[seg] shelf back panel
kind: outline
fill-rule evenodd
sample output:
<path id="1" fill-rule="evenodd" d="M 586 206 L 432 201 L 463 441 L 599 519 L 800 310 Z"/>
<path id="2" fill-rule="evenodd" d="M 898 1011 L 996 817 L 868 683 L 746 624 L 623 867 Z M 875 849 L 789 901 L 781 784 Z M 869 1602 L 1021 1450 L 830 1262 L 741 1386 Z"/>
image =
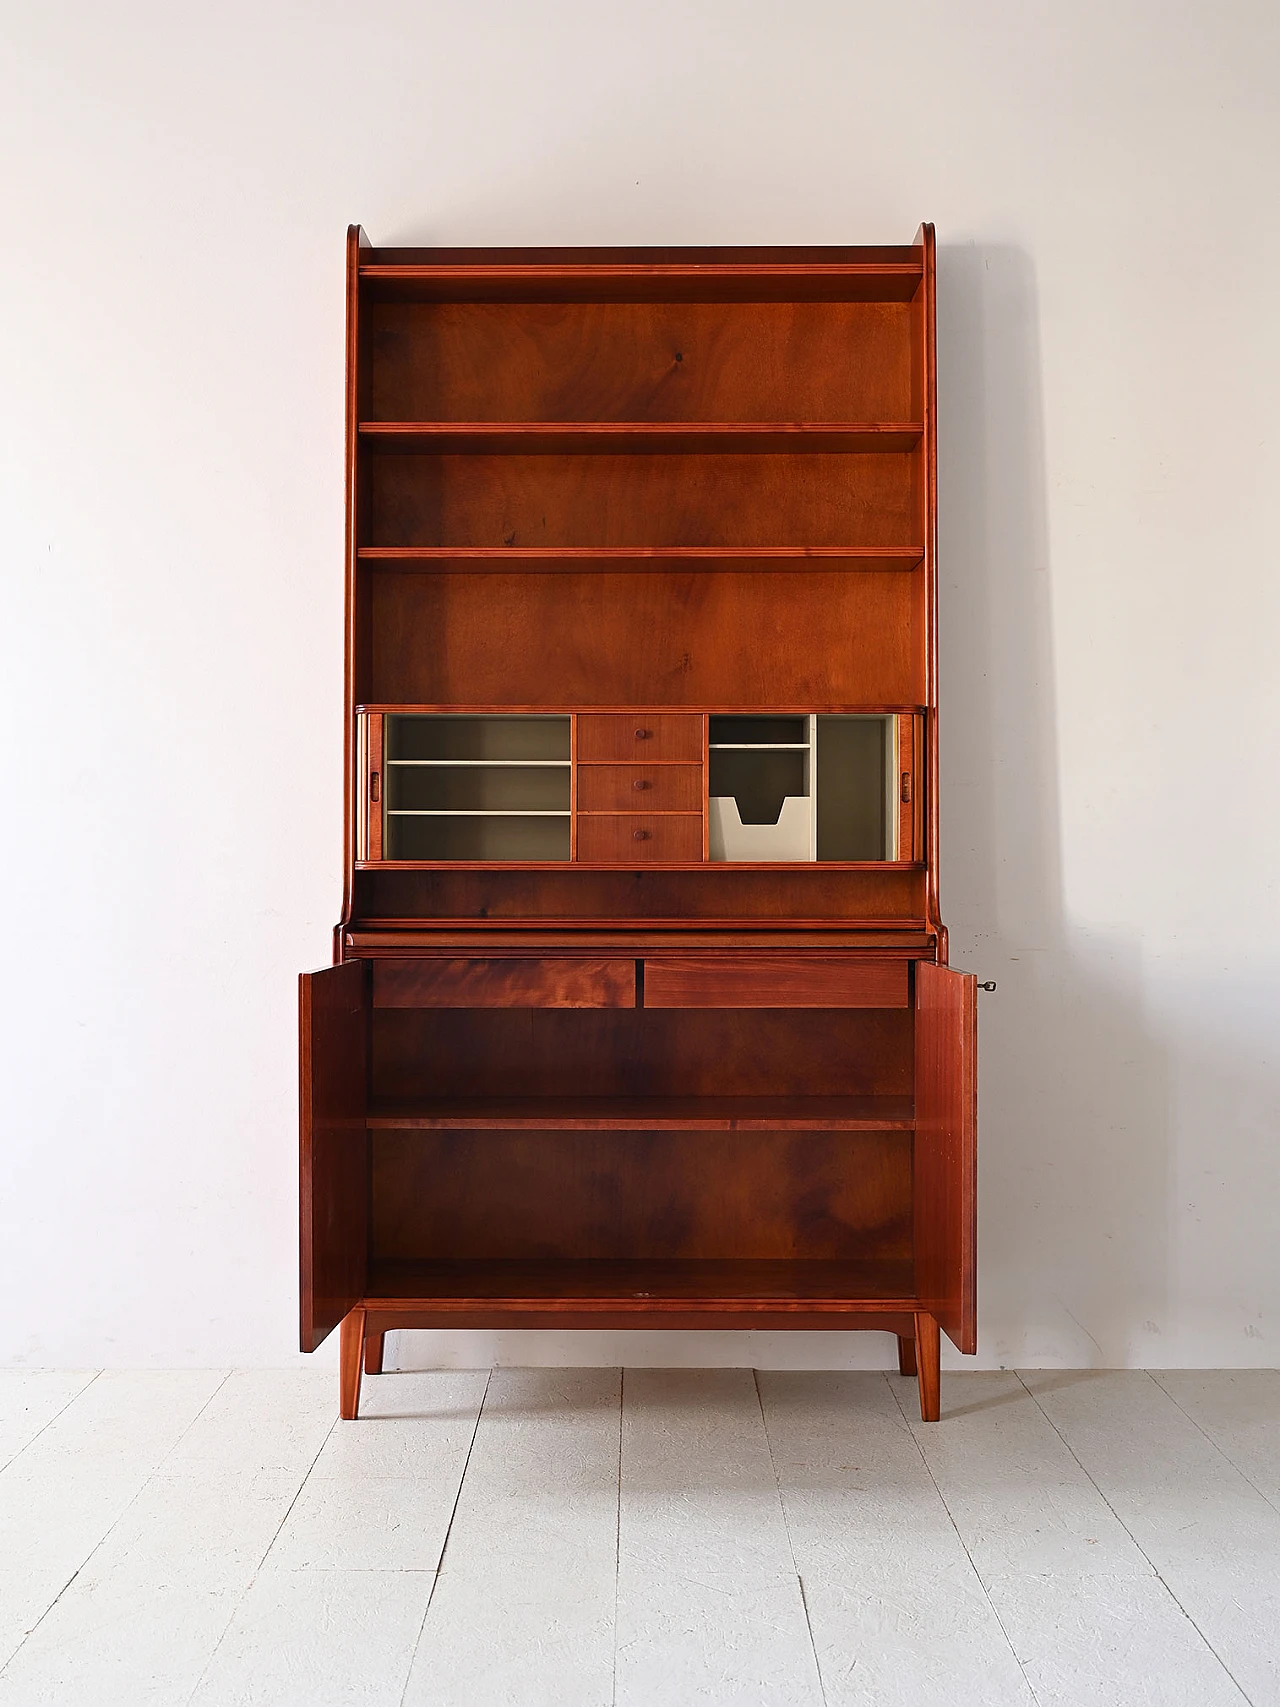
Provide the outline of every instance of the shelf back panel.
<path id="1" fill-rule="evenodd" d="M 806 302 L 717 303 L 713 302 L 443 302 L 378 304 L 371 308 L 372 419 L 388 421 L 896 421 L 920 419 L 920 399 L 913 391 L 911 332 L 918 310 L 908 303 Z"/>
<path id="2" fill-rule="evenodd" d="M 920 459 L 917 451 L 862 453 L 655 453 L 635 454 L 436 454 L 370 453 L 367 458 L 371 511 L 366 543 L 378 546 L 763 546 L 783 544 L 866 547 L 911 547 L 921 536 Z"/>
<path id="3" fill-rule="evenodd" d="M 374 1259 L 467 1258 L 908 1258 L 911 1253 L 911 1142 L 909 1133 L 611 1133 L 546 1132 L 378 1133 L 372 1138 L 371 1229 Z"/>
<path id="4" fill-rule="evenodd" d="M 363 870 L 355 873 L 354 918 L 363 922 L 412 918 L 451 920 L 533 919 L 582 920 L 618 919 L 733 920 L 794 918 L 839 921 L 923 921 L 925 908 L 924 872 L 918 870 L 826 871 L 818 864 L 787 871 L 728 870 L 710 864 L 697 870 L 605 870 L 585 868 L 538 870 Z"/>
<path id="5" fill-rule="evenodd" d="M 926 692 L 922 576 L 895 573 L 654 571 L 635 573 L 425 573 L 380 566 L 369 571 L 369 678 L 360 682 L 359 699 L 377 704 L 596 705 L 917 705 Z"/>
<path id="6" fill-rule="evenodd" d="M 904 1008 L 478 1008 L 394 1007 L 374 1010 L 370 1082 L 374 1099 L 407 1102 L 461 1098 L 640 1097 L 910 1097 L 913 1086 L 912 1012 Z"/>

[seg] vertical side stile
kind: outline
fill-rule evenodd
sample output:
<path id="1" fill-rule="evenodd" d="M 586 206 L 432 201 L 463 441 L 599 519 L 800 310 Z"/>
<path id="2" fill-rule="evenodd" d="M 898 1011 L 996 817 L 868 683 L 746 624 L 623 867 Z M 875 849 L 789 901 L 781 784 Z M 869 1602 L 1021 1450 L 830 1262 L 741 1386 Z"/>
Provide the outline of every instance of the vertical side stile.
<path id="1" fill-rule="evenodd" d="M 922 492 L 925 595 L 926 699 L 924 740 L 926 775 L 925 800 L 926 919 L 929 928 L 936 934 L 938 963 L 947 963 L 947 934 L 941 920 L 939 890 L 938 681 L 937 618 L 937 520 L 936 255 L 934 226 L 927 222 L 920 227 L 916 242 L 922 248 L 921 318 Z"/>
<path id="2" fill-rule="evenodd" d="M 344 933 L 352 918 L 356 848 L 355 791 L 357 786 L 355 734 L 358 557 L 362 496 L 360 485 L 358 431 L 362 388 L 359 266 L 361 250 L 370 246 L 359 224 L 348 227 L 346 255 L 346 400 L 345 423 L 345 617 L 343 725 L 344 765 L 342 929 L 335 933 L 335 959 L 341 959 Z"/>

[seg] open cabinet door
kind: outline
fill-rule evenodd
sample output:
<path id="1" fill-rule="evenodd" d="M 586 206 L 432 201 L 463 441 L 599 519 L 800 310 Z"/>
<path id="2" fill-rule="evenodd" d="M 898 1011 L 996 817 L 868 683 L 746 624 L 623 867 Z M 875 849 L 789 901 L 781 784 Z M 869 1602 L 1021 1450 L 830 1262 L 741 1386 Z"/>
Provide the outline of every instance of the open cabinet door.
<path id="1" fill-rule="evenodd" d="M 366 1123 L 367 1058 L 370 1009 L 369 963 L 357 960 L 299 977 L 300 1056 L 300 1267 L 301 1349 L 314 1351 L 364 1293 L 367 1284 L 369 1145 Z"/>
<path id="2" fill-rule="evenodd" d="M 976 977 L 926 962 L 916 963 L 914 1199 L 914 1253 L 917 1295 L 922 1309 L 928 1310 L 962 1353 L 976 1351 Z"/>

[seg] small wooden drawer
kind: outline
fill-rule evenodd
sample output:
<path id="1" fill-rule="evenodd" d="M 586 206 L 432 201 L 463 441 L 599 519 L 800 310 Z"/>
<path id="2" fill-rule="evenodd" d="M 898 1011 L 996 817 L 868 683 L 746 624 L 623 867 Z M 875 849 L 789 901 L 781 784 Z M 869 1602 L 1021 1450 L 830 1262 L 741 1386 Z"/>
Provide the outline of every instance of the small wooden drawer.
<path id="1" fill-rule="evenodd" d="M 579 766 L 577 777 L 577 804 L 579 812 L 702 812 L 703 771 L 700 765 L 660 765 L 656 766 L 589 764 Z"/>
<path id="2" fill-rule="evenodd" d="M 634 959 L 514 958 L 433 958 L 375 961 L 373 968 L 373 1007 L 378 1008 L 432 1008 L 538 1007 L 565 1008 L 634 1007 L 636 1002 L 636 968 Z"/>
<path id="3" fill-rule="evenodd" d="M 908 962 L 904 959 L 872 959 L 860 956 L 760 955 L 673 956 L 644 962 L 644 1006 L 663 1008 L 905 1008 L 908 1004 Z"/>
<path id="4" fill-rule="evenodd" d="M 583 816 L 577 818 L 577 858 L 579 862 L 629 865 L 701 861 L 703 822 L 700 814 L 659 814 L 647 815 L 615 813 Z"/>
<path id="5" fill-rule="evenodd" d="M 577 757 L 579 761 L 641 760 L 646 763 L 669 761 L 700 762 L 702 758 L 702 718 L 699 714 L 634 712 L 623 714 L 590 714 L 577 716 Z"/>

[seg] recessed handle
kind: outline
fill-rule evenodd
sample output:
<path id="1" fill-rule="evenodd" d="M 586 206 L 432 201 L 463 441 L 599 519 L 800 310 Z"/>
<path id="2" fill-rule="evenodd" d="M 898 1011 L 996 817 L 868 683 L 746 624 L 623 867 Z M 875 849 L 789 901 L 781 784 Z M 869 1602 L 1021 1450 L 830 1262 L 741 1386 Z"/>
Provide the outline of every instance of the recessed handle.
<path id="1" fill-rule="evenodd" d="M 904 770 L 901 774 L 900 791 L 900 799 L 902 803 L 911 803 L 911 773 Z"/>
<path id="2" fill-rule="evenodd" d="M 651 737 L 652 731 L 646 728 L 637 728 L 635 731 L 635 737 L 639 740 L 647 739 Z"/>
<path id="3" fill-rule="evenodd" d="M 642 841 L 650 838 L 650 832 L 646 829 L 635 829 L 633 832 L 633 840 Z"/>
<path id="4" fill-rule="evenodd" d="M 370 772 L 370 799 L 374 802 L 378 802 L 380 797 L 380 777 L 377 771 Z"/>
<path id="5" fill-rule="evenodd" d="M 647 779 L 637 779 L 633 781 L 633 788 L 636 790 L 646 790 L 652 787 L 652 782 Z"/>

